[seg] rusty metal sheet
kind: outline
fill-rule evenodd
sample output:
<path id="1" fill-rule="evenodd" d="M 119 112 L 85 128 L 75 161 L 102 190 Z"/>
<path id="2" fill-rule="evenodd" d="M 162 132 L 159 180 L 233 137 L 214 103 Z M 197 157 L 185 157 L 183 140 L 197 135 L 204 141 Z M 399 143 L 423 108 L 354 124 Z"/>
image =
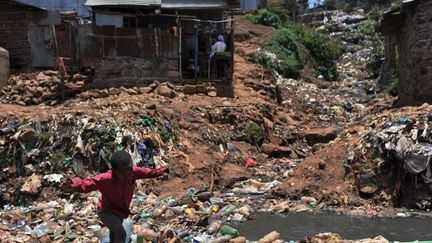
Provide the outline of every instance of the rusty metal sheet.
<path id="1" fill-rule="evenodd" d="M 178 51 L 179 43 L 178 37 L 174 35 L 168 30 L 163 30 L 156 28 L 116 28 L 112 26 L 99 26 L 83 27 L 79 27 L 82 64 L 86 66 L 105 56 L 121 56 L 134 57 L 152 60 L 159 58 L 160 59 L 178 59 L 179 57 Z"/>
<path id="2" fill-rule="evenodd" d="M 51 26 L 43 26 L 33 25 L 29 27 L 28 36 L 31 50 L 32 66 L 35 67 L 54 67 L 54 50 L 50 47 L 49 43 L 53 44 L 53 35 Z"/>

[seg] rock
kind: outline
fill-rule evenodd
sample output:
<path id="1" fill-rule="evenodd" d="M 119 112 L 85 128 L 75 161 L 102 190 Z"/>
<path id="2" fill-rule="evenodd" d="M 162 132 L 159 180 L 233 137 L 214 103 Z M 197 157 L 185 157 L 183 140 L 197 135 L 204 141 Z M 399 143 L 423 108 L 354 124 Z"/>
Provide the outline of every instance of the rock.
<path id="1" fill-rule="evenodd" d="M 165 82 L 160 85 L 168 86 L 169 88 L 174 90 L 175 88 L 175 86 L 169 82 Z"/>
<path id="2" fill-rule="evenodd" d="M 28 177 L 24 184 L 21 188 L 21 192 L 33 195 L 37 195 L 40 192 L 42 184 L 42 177 L 38 175 L 33 174 L 32 176 Z"/>
<path id="3" fill-rule="evenodd" d="M 157 109 L 157 105 L 154 103 L 149 103 L 151 104 L 147 104 L 144 106 L 148 109 L 153 110 Z"/>
<path id="4" fill-rule="evenodd" d="M 53 94 L 49 92 L 46 92 L 42 94 L 41 99 L 44 100 L 50 99 L 53 98 Z"/>
<path id="5" fill-rule="evenodd" d="M 43 93 L 44 92 L 44 88 L 39 86 L 37 87 L 36 88 L 36 92 Z"/>
<path id="6" fill-rule="evenodd" d="M 211 97 L 216 97 L 217 96 L 217 92 L 213 91 L 210 91 L 206 94 Z"/>
<path id="7" fill-rule="evenodd" d="M 264 127 L 267 129 L 273 130 L 274 124 L 273 126 L 273 122 L 268 119 L 264 117 L 263 122 L 264 120 Z"/>
<path id="8" fill-rule="evenodd" d="M 286 157 L 290 157 L 292 151 L 291 148 L 283 146 L 281 146 L 273 144 L 263 144 L 261 147 L 261 151 L 266 154 L 270 157 L 279 158 Z"/>
<path id="9" fill-rule="evenodd" d="M 261 89 L 261 90 L 258 91 L 259 94 L 265 96 L 267 95 L 267 92 L 266 91 Z"/>
<path id="10" fill-rule="evenodd" d="M 371 195 L 375 193 L 377 190 L 377 188 L 372 186 L 365 186 L 360 188 L 360 192 L 367 195 Z"/>
<path id="11" fill-rule="evenodd" d="M 160 85 L 159 81 L 154 81 L 153 83 L 148 86 L 150 88 L 154 90 L 156 88 Z"/>
<path id="12" fill-rule="evenodd" d="M 311 146 L 318 143 L 327 143 L 333 140 L 337 137 L 337 131 L 335 128 L 331 127 L 326 127 L 328 128 L 313 128 L 305 131 L 304 134 L 307 141 L 310 146 Z"/>
<path id="13" fill-rule="evenodd" d="M 165 85 L 161 85 L 157 87 L 156 92 L 159 95 L 169 98 L 174 98 L 176 96 L 176 92 L 172 89 Z"/>
<path id="14" fill-rule="evenodd" d="M 85 81 L 87 78 L 87 76 L 80 74 L 74 74 L 72 80 L 75 82 L 81 81 Z"/>
<path id="15" fill-rule="evenodd" d="M 272 84 L 271 81 L 266 79 L 267 80 L 263 80 L 262 83 L 262 84 L 266 86 L 270 86 Z"/>
<path id="16" fill-rule="evenodd" d="M 117 95 L 121 93 L 121 91 L 119 89 L 115 88 L 110 88 L 109 90 L 109 94 L 112 95 Z"/>
<path id="17" fill-rule="evenodd" d="M 40 81 L 45 80 L 49 78 L 49 76 L 45 75 L 45 73 L 44 72 L 40 72 L 36 77 L 36 80 Z"/>
<path id="18" fill-rule="evenodd" d="M 182 120 L 178 123 L 180 127 L 181 128 L 187 130 L 192 127 L 191 126 L 192 124 L 190 122 L 183 120 Z"/>
<path id="19" fill-rule="evenodd" d="M 33 104 L 40 104 L 41 102 L 42 101 L 38 98 L 33 98 L 32 101 Z"/>
<path id="20" fill-rule="evenodd" d="M 327 164 L 324 162 L 319 162 L 318 166 L 320 170 L 324 170 L 326 168 Z"/>
<path id="21" fill-rule="evenodd" d="M 208 87 L 207 90 L 208 92 L 212 91 L 217 92 L 217 91 L 216 87 L 212 86 Z"/>
<path id="22" fill-rule="evenodd" d="M 109 90 L 107 89 L 102 89 L 104 90 L 99 90 L 99 97 L 101 98 L 105 98 L 109 96 L 110 94 L 109 95 Z"/>
<path id="23" fill-rule="evenodd" d="M 183 90 L 184 93 L 187 94 L 196 94 L 197 92 L 196 86 L 194 85 L 184 85 Z"/>
<path id="24" fill-rule="evenodd" d="M 361 171 L 357 176 L 357 182 L 359 189 L 360 192 L 366 195 L 371 195 L 376 192 L 378 188 L 376 180 L 376 175 L 374 171 L 372 170 L 364 170 L 366 171 Z"/>
<path id="25" fill-rule="evenodd" d="M 137 95 L 138 93 L 136 90 L 132 89 L 127 89 L 127 93 L 130 95 Z"/>
<path id="26" fill-rule="evenodd" d="M 161 113 L 168 117 L 169 117 L 175 114 L 175 111 L 173 109 L 169 108 L 164 107 L 166 108 L 161 108 L 160 111 Z"/>
<path id="27" fill-rule="evenodd" d="M 151 92 L 155 89 L 148 87 L 141 87 L 140 89 L 139 87 L 139 92 L 142 94 L 152 93 Z"/>
<path id="28" fill-rule="evenodd" d="M 37 141 L 37 134 L 35 130 L 31 128 L 24 128 L 20 133 L 18 137 L 18 140 L 24 143 L 34 142 Z"/>
<path id="29" fill-rule="evenodd" d="M 307 241 L 309 242 L 340 242 L 342 241 L 342 237 L 340 235 L 333 233 L 321 233 L 316 235 L 310 240 Z"/>

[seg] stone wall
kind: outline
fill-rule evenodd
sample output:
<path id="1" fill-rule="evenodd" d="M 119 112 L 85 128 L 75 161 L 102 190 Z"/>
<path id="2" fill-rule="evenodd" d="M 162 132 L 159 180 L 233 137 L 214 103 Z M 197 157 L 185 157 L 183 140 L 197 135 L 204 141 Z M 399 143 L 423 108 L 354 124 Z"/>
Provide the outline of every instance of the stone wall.
<path id="1" fill-rule="evenodd" d="M 9 78 L 10 71 L 9 60 L 9 54 L 7 50 L 3 48 L 0 47 L 0 89 L 2 89 L 6 85 Z"/>
<path id="2" fill-rule="evenodd" d="M 118 87 L 122 86 L 126 87 L 130 87 L 137 86 L 135 87 L 145 86 L 151 83 L 155 80 L 162 80 L 176 79 L 179 77 L 178 66 L 178 60 L 160 59 L 148 60 L 146 59 L 130 57 L 105 57 L 95 64 L 95 77 L 93 81 L 90 85 L 90 87 L 101 88 L 114 87 Z"/>
<path id="3" fill-rule="evenodd" d="M 8 50 L 10 58 L 10 65 L 14 68 L 26 67 L 31 65 L 31 52 L 28 37 L 28 27 L 31 22 L 43 18 L 44 12 L 36 9 L 27 7 L 23 5 L 12 4 L 5 1 L 0 1 L 0 46 Z"/>
<path id="4" fill-rule="evenodd" d="M 427 102 L 432 104 L 432 13 L 432 1 L 428 0 L 417 0 L 415 6 L 411 9 L 407 9 L 406 13 L 406 17 L 403 23 L 401 34 L 399 38 L 398 45 L 399 54 L 398 59 L 399 63 L 400 83 L 399 97 L 401 105 L 418 105 Z"/>

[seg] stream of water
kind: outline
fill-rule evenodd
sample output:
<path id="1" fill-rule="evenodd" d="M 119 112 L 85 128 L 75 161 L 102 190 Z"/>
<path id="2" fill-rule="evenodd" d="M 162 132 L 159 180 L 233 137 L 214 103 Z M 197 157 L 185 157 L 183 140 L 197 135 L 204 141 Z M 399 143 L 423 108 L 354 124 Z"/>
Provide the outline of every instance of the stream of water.
<path id="1" fill-rule="evenodd" d="M 369 218 L 355 217 L 330 213 L 319 214 L 306 212 L 292 213 L 284 215 L 278 215 L 263 213 L 255 213 L 256 219 L 239 224 L 235 226 L 241 234 L 246 236 L 251 240 L 257 240 L 268 233 L 274 230 L 279 232 L 283 240 L 298 240 L 302 239 L 306 236 L 312 236 L 318 233 L 329 232 L 337 233 L 345 239 L 350 239 L 352 240 L 366 238 L 373 238 L 380 235 L 384 236 L 387 240 L 396 241 L 432 240 L 432 218 L 416 218 L 412 217 L 400 218 Z"/>

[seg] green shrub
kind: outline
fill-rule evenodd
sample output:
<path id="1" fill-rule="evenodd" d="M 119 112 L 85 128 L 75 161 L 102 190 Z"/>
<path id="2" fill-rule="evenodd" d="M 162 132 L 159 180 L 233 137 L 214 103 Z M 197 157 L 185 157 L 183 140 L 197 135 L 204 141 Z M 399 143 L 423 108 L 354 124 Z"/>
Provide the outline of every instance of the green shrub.
<path id="1" fill-rule="evenodd" d="M 372 72 L 375 76 L 379 75 L 379 70 L 381 66 L 383 58 L 384 58 L 384 44 L 382 38 L 378 36 L 376 36 L 373 40 L 372 50 L 370 55 L 366 64 L 367 69 Z"/>
<path id="2" fill-rule="evenodd" d="M 329 80 L 333 80 L 337 79 L 338 75 L 335 63 L 341 52 L 339 46 L 333 42 L 326 36 L 313 30 L 313 29 L 303 24 L 299 23 L 292 22 L 287 26 L 294 34 L 297 41 L 301 43 L 309 50 L 311 54 L 318 63 L 319 67 L 316 67 L 324 77 L 325 79 Z"/>
<path id="3" fill-rule="evenodd" d="M 284 23 L 288 20 L 288 16 L 283 8 L 275 7 L 268 7 L 270 8 L 266 8 L 260 9 L 256 15 L 252 14 L 246 14 L 243 18 L 255 24 L 261 24 L 274 27 L 277 28 L 283 27 Z"/>
<path id="4" fill-rule="evenodd" d="M 253 23 L 259 23 L 274 26 L 279 28 L 269 43 L 265 46 L 263 51 L 254 55 L 253 60 L 266 68 L 276 70 L 284 76 L 290 78 L 298 78 L 300 69 L 302 68 L 302 64 L 299 53 L 298 47 L 300 43 L 306 47 L 317 62 L 318 66 L 314 67 L 328 80 L 333 80 L 337 79 L 338 75 L 335 63 L 341 52 L 339 46 L 331 41 L 328 37 L 315 31 L 311 28 L 303 24 L 294 22 L 288 22 L 289 19 L 284 9 L 272 7 L 260 10 L 257 15 L 248 14 L 243 17 Z M 284 29 L 279 27 L 286 26 Z"/>
<path id="5" fill-rule="evenodd" d="M 393 96 L 397 96 L 398 94 L 398 90 L 400 79 L 398 74 L 394 74 L 389 84 L 385 87 L 385 91 L 391 95 Z"/>
<path id="6" fill-rule="evenodd" d="M 283 76 L 291 78 L 298 78 L 298 72 L 301 67 L 301 63 L 300 59 L 297 45 L 293 34 L 290 30 L 286 29 L 279 29 L 273 37 L 271 41 L 264 47 L 264 52 L 259 52 L 254 56 L 254 60 L 262 65 L 266 68 L 275 70 L 281 73 Z"/>
<path id="7" fill-rule="evenodd" d="M 250 122 L 246 124 L 245 129 L 246 138 L 248 143 L 255 145 L 261 145 L 261 144 L 263 140 L 263 132 L 261 128 L 257 123 L 253 122 Z"/>
<path id="8" fill-rule="evenodd" d="M 363 35 L 373 36 L 376 34 L 375 29 L 377 27 L 378 23 L 377 21 L 371 19 L 360 23 L 358 27 L 358 31 Z"/>

